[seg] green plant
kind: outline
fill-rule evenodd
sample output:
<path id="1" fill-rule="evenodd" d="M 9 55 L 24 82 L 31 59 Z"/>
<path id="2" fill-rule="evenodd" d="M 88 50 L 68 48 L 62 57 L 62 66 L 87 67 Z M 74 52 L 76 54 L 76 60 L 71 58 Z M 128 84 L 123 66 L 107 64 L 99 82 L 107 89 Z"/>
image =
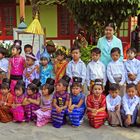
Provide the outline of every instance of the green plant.
<path id="1" fill-rule="evenodd" d="M 84 60 L 85 64 L 89 64 L 88 63 L 91 59 L 91 50 L 97 46 L 88 45 L 86 48 L 81 48 L 81 58 L 83 62 Z"/>

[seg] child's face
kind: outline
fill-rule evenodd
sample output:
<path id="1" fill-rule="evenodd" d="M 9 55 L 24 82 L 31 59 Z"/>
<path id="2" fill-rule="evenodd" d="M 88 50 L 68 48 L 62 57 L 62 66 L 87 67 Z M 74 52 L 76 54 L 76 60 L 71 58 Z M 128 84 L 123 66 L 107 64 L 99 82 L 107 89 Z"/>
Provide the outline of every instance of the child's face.
<path id="1" fill-rule="evenodd" d="M 56 59 L 59 61 L 62 61 L 64 59 L 64 55 L 57 55 Z"/>
<path id="2" fill-rule="evenodd" d="M 48 90 L 44 85 L 42 88 L 42 95 L 45 96 L 49 94 L 48 91 Z"/>
<path id="3" fill-rule="evenodd" d="M 114 29 L 112 27 L 108 26 L 105 28 L 105 35 L 107 38 L 111 38 L 112 37 L 114 33 Z"/>
<path id="4" fill-rule="evenodd" d="M 96 62 L 99 60 L 100 56 L 100 54 L 96 54 L 95 52 L 92 52 L 92 60 Z"/>
<path id="5" fill-rule="evenodd" d="M 81 92 L 81 88 L 77 86 L 73 87 L 72 88 L 72 93 L 73 95 L 77 95 Z"/>
<path id="6" fill-rule="evenodd" d="M 80 60 L 79 59 L 81 55 L 79 50 L 77 49 L 78 50 L 73 50 L 72 53 L 72 57 L 74 61 Z"/>
<path id="7" fill-rule="evenodd" d="M 132 98 L 136 95 L 136 91 L 135 87 L 132 87 L 127 89 L 127 93 L 130 98 Z"/>
<path id="8" fill-rule="evenodd" d="M 22 88 L 18 89 L 15 89 L 15 92 L 16 96 L 20 96 L 24 93 L 23 92 Z"/>
<path id="9" fill-rule="evenodd" d="M 62 92 L 66 90 L 66 88 L 62 83 L 58 83 L 56 86 L 56 91 L 58 92 Z"/>
<path id="10" fill-rule="evenodd" d="M 28 66 L 32 66 L 34 64 L 34 60 L 32 58 L 26 57 L 26 65 Z"/>
<path id="11" fill-rule="evenodd" d="M 113 52 L 111 55 L 111 56 L 113 60 L 113 61 L 117 61 L 120 57 L 120 54 L 116 51 L 117 52 Z"/>
<path id="12" fill-rule="evenodd" d="M 32 53 L 32 49 L 30 48 L 25 48 L 24 50 L 25 54 L 29 54 Z"/>
<path id="13" fill-rule="evenodd" d="M 48 60 L 45 58 L 44 58 L 39 61 L 41 61 L 41 65 L 44 66 L 46 66 L 48 64 Z"/>
<path id="14" fill-rule="evenodd" d="M 3 95 L 7 95 L 9 93 L 9 89 L 5 88 L 3 89 L 1 89 L 1 91 Z"/>
<path id="15" fill-rule="evenodd" d="M 1 52 L 0 54 L 0 61 L 3 57 L 4 59 L 4 56 Z"/>
<path id="16" fill-rule="evenodd" d="M 14 47 L 13 49 L 12 47 L 11 53 L 12 51 L 12 56 L 14 56 L 18 54 L 19 54 L 19 50 L 16 50 L 18 49 Z"/>
<path id="17" fill-rule="evenodd" d="M 29 95 L 33 95 L 34 93 L 28 86 L 27 88 L 27 94 Z"/>
<path id="18" fill-rule="evenodd" d="M 127 54 L 127 58 L 131 60 L 135 58 L 136 54 L 132 51 L 128 51 Z"/>
<path id="19" fill-rule="evenodd" d="M 112 97 L 112 98 L 116 98 L 119 93 L 119 90 L 112 91 L 110 90 L 109 92 Z"/>
<path id="20" fill-rule="evenodd" d="M 93 90 L 94 91 L 92 91 L 94 95 L 98 97 L 99 96 L 102 94 L 103 90 L 102 86 L 100 85 L 94 85 Z"/>

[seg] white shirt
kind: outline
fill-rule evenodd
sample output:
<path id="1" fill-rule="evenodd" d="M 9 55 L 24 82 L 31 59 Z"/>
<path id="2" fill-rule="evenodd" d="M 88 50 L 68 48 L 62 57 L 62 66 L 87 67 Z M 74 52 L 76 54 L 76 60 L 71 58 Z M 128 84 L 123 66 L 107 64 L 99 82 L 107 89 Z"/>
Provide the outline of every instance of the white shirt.
<path id="1" fill-rule="evenodd" d="M 2 58 L 0 61 L 0 69 L 3 71 L 7 73 L 8 72 L 8 68 L 9 62 L 6 58 Z"/>

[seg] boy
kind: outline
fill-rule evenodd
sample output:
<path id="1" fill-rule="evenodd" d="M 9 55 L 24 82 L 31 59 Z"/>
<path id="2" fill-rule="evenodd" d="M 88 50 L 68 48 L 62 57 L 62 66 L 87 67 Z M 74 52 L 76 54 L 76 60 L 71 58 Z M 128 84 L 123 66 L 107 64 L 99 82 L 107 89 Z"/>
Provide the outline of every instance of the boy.
<path id="1" fill-rule="evenodd" d="M 87 82 L 87 86 L 90 87 L 93 83 L 94 85 L 94 81 L 97 79 L 101 79 L 103 83 L 104 87 L 106 84 L 106 69 L 103 63 L 99 60 L 101 55 L 101 50 L 99 48 L 96 48 L 92 49 L 91 53 L 92 57 L 92 61 L 90 62 L 89 63 L 87 66 L 86 78 Z"/>
<path id="2" fill-rule="evenodd" d="M 82 78 L 82 85 L 84 84 L 86 77 L 86 67 L 84 63 L 80 58 L 81 54 L 80 53 L 80 48 L 75 46 L 76 47 L 74 47 L 71 49 L 72 59 L 68 64 L 66 71 L 66 75 L 68 75 L 72 80 L 73 78 L 74 77 L 78 77 Z"/>
<path id="3" fill-rule="evenodd" d="M 124 126 L 127 127 L 131 125 L 134 125 L 136 122 L 138 111 L 137 104 L 138 106 L 139 100 L 139 99 L 137 95 L 136 94 L 136 88 L 135 84 L 131 83 L 132 84 L 128 84 L 126 87 L 126 93 L 123 97 L 122 102 L 122 107 L 121 112 L 122 118 L 124 122 Z"/>
<path id="4" fill-rule="evenodd" d="M 122 96 L 124 94 L 125 90 L 125 70 L 123 62 L 121 62 L 119 61 L 120 55 L 121 52 L 119 48 L 115 47 L 117 48 L 113 48 L 111 51 L 111 53 L 112 61 L 108 64 L 107 69 L 107 76 L 110 83 L 110 84 L 114 83 L 119 84 L 120 88 L 120 95 Z"/>
<path id="5" fill-rule="evenodd" d="M 6 53 L 6 49 L 2 47 L 0 47 L 0 86 L 1 88 L 2 81 L 5 77 L 6 78 L 8 70 L 8 63 L 9 63 L 7 59 L 5 57 Z"/>
<path id="6" fill-rule="evenodd" d="M 121 97 L 119 95 L 120 90 L 119 89 L 119 85 L 117 84 L 111 84 L 110 88 L 109 89 L 109 93 L 106 98 L 107 107 L 108 115 L 108 120 L 110 125 L 113 126 L 118 126 L 118 125 L 122 126 L 122 122 L 120 113 L 121 101 Z"/>
<path id="7" fill-rule="evenodd" d="M 125 63 L 126 75 L 126 79 L 128 84 L 133 83 L 137 86 L 137 91 L 140 96 L 140 61 L 135 58 L 136 57 L 136 53 L 137 53 L 135 48 L 129 48 L 127 51 L 127 57 L 128 59 Z"/>

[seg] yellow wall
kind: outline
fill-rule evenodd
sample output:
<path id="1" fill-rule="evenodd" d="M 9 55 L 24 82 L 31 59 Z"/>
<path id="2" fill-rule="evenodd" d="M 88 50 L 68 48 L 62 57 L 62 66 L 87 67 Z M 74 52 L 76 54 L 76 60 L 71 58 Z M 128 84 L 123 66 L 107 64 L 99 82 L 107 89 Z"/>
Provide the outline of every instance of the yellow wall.
<path id="1" fill-rule="evenodd" d="M 57 6 L 49 6 L 44 5 L 40 6 L 40 22 L 42 26 L 42 27 L 46 29 L 46 37 L 57 37 Z M 32 21 L 32 10 L 31 6 L 27 6 L 26 4 L 25 13 L 25 22 L 27 25 L 28 26 Z M 17 6 L 17 14 L 16 12 L 17 16 L 17 25 L 18 27 L 20 17 L 19 16 L 19 6 Z"/>

